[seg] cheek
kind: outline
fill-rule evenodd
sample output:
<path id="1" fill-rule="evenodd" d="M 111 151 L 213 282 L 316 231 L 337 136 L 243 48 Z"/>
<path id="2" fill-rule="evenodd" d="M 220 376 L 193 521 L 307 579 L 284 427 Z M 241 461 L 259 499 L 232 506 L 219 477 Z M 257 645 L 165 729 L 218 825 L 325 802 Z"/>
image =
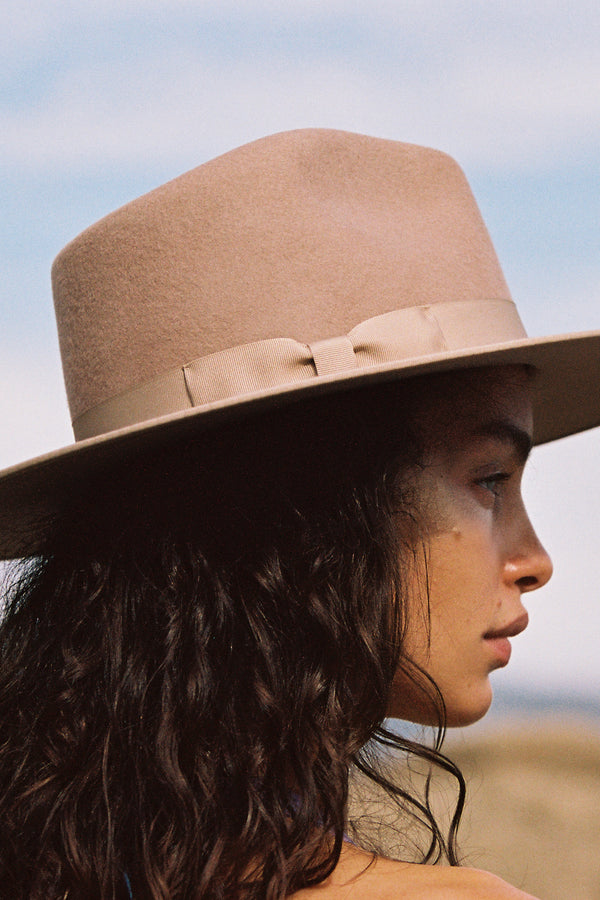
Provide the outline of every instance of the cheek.
<path id="1" fill-rule="evenodd" d="M 447 531 L 435 533 L 428 542 L 427 561 L 415 579 L 410 612 L 410 626 L 405 645 L 406 654 L 433 678 L 445 700 L 449 725 L 468 724 L 484 715 L 491 701 L 491 693 L 488 680 L 489 668 L 480 653 L 481 636 L 489 627 L 493 609 L 498 600 L 497 562 L 489 529 L 456 516 Z M 428 724 L 436 724 L 435 716 L 421 695 L 416 694 L 410 684 L 403 681 L 400 672 L 395 685 L 391 714 Z"/>
<path id="2" fill-rule="evenodd" d="M 497 546 L 497 529 L 493 509 L 486 507 L 463 482 L 457 483 L 448 474 L 432 467 L 423 471 L 422 488 L 427 500 L 425 510 L 426 530 L 426 559 L 413 583 L 410 648 L 420 660 L 434 662 L 436 652 L 450 653 L 452 646 L 461 646 L 469 631 L 469 623 L 477 624 L 486 619 L 497 600 L 501 554 Z"/>
<path id="3" fill-rule="evenodd" d="M 432 618 L 453 618 L 464 616 L 470 617 L 495 596 L 499 568 L 498 557 L 490 529 L 477 524 L 462 522 L 453 526 L 449 531 L 435 536 L 430 545 L 428 568 L 429 602 Z"/>

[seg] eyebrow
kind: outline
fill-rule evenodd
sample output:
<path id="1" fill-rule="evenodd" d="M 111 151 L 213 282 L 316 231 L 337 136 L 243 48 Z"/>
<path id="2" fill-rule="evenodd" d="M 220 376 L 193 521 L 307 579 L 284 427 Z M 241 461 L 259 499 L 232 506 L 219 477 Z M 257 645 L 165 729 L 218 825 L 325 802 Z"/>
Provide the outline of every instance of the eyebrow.
<path id="1" fill-rule="evenodd" d="M 532 449 L 532 438 L 528 432 L 509 421 L 505 420 L 493 420 L 477 428 L 473 433 L 475 437 L 490 437 L 512 445 L 521 464 L 525 464 Z"/>

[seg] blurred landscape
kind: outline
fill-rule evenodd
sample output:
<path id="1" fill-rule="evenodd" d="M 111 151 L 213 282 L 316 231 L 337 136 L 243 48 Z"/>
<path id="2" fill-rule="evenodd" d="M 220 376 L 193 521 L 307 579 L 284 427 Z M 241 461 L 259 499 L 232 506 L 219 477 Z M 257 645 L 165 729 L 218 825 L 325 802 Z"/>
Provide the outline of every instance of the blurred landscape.
<path id="1" fill-rule="evenodd" d="M 494 871 L 511 883 L 545 900 L 600 900 L 600 719 L 539 713 L 534 717 L 516 716 L 496 719 L 490 726 L 470 734 L 450 735 L 445 751 L 461 768 L 468 784 L 467 805 L 460 834 L 460 847 L 467 864 Z"/>
<path id="2" fill-rule="evenodd" d="M 443 752 L 459 766 L 467 782 L 467 800 L 459 832 L 459 850 L 463 864 L 492 871 L 519 888 L 543 900 L 600 900 L 600 703 L 587 696 L 503 691 L 497 696 L 490 715 L 473 727 L 448 731 Z M 423 847 L 423 833 L 416 827 L 398 822 L 395 808 L 383 794 L 374 794 L 373 786 L 357 775 L 352 788 L 351 816 L 359 825 L 350 834 L 368 849 L 377 847 L 393 857 L 415 859 L 415 848 Z M 450 776 L 436 772 L 431 785 L 432 805 L 443 829 L 450 820 L 456 800 L 456 784 Z M 401 785 L 423 790 L 427 768 L 419 762 L 406 764 L 391 759 L 388 770 L 398 782 L 397 772 L 401 770 Z"/>

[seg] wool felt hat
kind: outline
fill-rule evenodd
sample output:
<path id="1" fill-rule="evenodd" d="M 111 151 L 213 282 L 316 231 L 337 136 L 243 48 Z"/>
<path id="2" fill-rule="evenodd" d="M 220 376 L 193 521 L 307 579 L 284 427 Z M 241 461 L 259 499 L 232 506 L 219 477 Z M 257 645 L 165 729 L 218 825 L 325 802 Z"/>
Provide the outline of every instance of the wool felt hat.
<path id="1" fill-rule="evenodd" d="M 534 442 L 541 443 L 600 424 L 600 332 L 528 339 L 506 284 L 487 231 L 461 168 L 448 155 L 423 147 L 338 131 L 307 129 L 274 135 L 244 146 L 204 164 L 114 212 L 82 233 L 59 254 L 53 266 L 53 290 L 65 380 L 77 443 L 0 473 L 0 557 L 35 553 L 49 519 L 78 481 L 119 459 L 137 457 L 153 445 L 309 397 L 422 374 L 489 365 L 526 364 L 537 368 Z"/>

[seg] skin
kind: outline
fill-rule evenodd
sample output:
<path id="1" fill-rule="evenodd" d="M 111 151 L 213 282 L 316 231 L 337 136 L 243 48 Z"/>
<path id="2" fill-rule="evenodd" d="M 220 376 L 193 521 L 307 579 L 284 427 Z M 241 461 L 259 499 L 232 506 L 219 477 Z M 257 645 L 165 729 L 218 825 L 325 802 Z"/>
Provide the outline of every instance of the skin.
<path id="1" fill-rule="evenodd" d="M 449 726 L 468 725 L 486 714 L 492 699 L 489 673 L 507 664 L 511 649 L 508 638 L 521 632 L 529 622 L 522 595 L 545 585 L 552 573 L 552 565 L 529 520 L 521 493 L 521 482 L 533 431 L 530 378 L 524 371 L 507 367 L 487 373 L 482 390 L 468 384 L 466 411 L 464 390 L 454 391 L 454 399 L 425 410 L 422 419 L 425 445 L 432 447 L 421 470 L 415 476 L 418 495 L 426 497 L 430 532 L 413 581 L 413 606 L 405 652 L 433 678 L 443 695 Z M 389 715 L 429 724 L 435 722 L 430 708 L 399 671 L 390 698 Z"/>
<path id="2" fill-rule="evenodd" d="M 316 887 L 302 890 L 292 895 L 295 900 L 389 900 L 536 900 L 532 896 L 513 887 L 496 876 L 481 870 L 466 868 L 432 867 L 395 861 L 372 855 L 352 846 L 346 846 L 343 850 L 338 866 L 328 879 Z"/>

